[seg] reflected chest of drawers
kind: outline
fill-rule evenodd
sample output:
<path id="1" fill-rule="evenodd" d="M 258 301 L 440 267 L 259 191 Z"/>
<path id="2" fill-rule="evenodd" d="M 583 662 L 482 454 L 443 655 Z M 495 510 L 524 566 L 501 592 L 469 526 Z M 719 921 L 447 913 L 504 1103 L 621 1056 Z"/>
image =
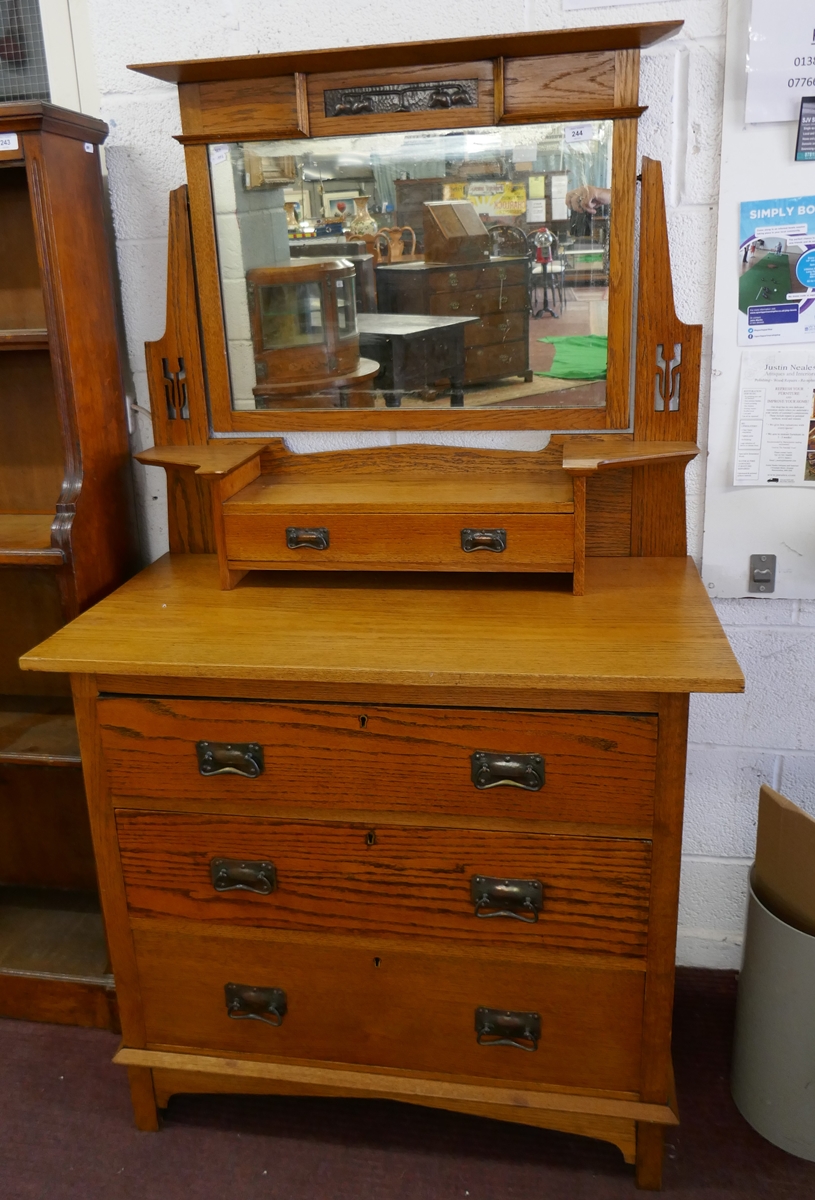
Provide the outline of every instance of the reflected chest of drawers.
<path id="1" fill-rule="evenodd" d="M 379 311 L 383 313 L 428 314 L 438 317 L 479 317 L 464 328 L 465 363 L 464 383 L 473 384 L 510 376 L 522 376 L 528 383 L 532 378 L 529 355 L 529 261 L 524 258 L 493 258 L 488 262 L 452 266 L 427 262 L 381 265 L 376 269 Z"/>
<path id="2" fill-rule="evenodd" d="M 23 660 L 28 669 L 72 671 L 100 883 L 125 1036 L 115 1061 L 128 1066 L 137 1124 L 157 1129 L 157 1113 L 175 1092 L 250 1092 L 387 1098 L 604 1138 L 618 1146 L 644 1186 L 658 1186 L 663 1127 L 676 1122 L 671 1081 L 670 1030 L 688 691 L 739 689 L 742 679 L 692 564 L 682 559 L 593 559 L 587 596 L 487 581 L 416 578 L 411 587 L 392 588 L 375 577 L 305 577 L 220 592 L 211 556 L 166 557 Z"/>

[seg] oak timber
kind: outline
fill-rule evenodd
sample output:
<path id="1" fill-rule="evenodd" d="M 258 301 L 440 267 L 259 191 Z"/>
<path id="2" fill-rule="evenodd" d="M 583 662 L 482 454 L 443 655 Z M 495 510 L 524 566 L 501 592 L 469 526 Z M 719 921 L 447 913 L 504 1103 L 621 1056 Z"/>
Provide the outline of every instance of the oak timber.
<path id="1" fill-rule="evenodd" d="M 490 57 L 535 56 L 641 48 L 671 37 L 683 27 L 681 20 L 648 23 L 480 37 L 339 48 L 267 55 L 238 56 L 213 59 L 198 59 L 166 63 L 132 65 L 128 68 L 167 82 L 182 83 L 229 79 L 254 79 L 297 72 L 358 70 L 373 67 L 394 67 L 474 60 Z"/>
<path id="2" fill-rule="evenodd" d="M 229 593 L 218 589 L 217 561 L 206 555 L 165 556 L 100 604 L 21 658 L 23 670 L 310 682 L 594 690 L 599 691 L 723 692 L 744 690 L 743 677 L 692 561 L 685 559 L 588 559 L 584 597 L 531 578 L 500 580 L 465 577 L 327 575 L 318 578 L 253 576 Z"/>

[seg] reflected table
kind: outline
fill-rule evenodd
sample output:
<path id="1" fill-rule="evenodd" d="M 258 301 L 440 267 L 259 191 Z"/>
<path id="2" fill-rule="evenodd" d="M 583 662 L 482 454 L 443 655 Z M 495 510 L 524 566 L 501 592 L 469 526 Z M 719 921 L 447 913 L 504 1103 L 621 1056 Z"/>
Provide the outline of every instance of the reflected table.
<path id="1" fill-rule="evenodd" d="M 465 348 L 464 327 L 480 319 L 476 316 L 453 317 L 418 314 L 363 313 L 357 317 L 361 353 L 380 362 L 380 371 L 374 384 L 384 392 L 386 407 L 400 407 L 402 393 L 429 390 L 438 379 L 449 379 L 451 393 L 451 406 L 459 407 L 464 405 Z"/>

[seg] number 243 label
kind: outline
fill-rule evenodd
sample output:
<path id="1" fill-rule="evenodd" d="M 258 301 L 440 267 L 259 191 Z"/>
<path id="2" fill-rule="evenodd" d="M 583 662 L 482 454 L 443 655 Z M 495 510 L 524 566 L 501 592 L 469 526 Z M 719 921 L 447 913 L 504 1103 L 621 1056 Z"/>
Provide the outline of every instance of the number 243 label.
<path id="1" fill-rule="evenodd" d="M 0 152 L 5 151 L 16 151 L 19 147 L 18 135 L 15 133 L 4 133 L 0 135 Z"/>

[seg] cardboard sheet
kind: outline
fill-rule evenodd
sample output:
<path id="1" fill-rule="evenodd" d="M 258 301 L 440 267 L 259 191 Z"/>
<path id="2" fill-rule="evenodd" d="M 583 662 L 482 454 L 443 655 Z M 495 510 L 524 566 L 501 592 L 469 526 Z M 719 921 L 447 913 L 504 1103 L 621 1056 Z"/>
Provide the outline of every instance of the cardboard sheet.
<path id="1" fill-rule="evenodd" d="M 815 935 L 815 819 L 785 797 L 764 784 L 760 792 L 756 855 L 753 882 L 754 891 L 763 904 L 778 917 L 803 932 Z"/>

